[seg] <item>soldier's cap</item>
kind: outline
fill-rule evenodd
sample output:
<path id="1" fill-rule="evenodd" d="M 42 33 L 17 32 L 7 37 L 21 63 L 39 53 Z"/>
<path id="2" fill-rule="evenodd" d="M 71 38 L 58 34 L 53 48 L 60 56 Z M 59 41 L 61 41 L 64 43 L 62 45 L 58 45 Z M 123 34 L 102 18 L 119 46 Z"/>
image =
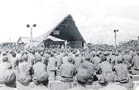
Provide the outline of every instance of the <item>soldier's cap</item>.
<path id="1" fill-rule="evenodd" d="M 8 61 L 8 57 L 7 56 L 3 56 L 2 61 Z"/>
<path id="2" fill-rule="evenodd" d="M 137 54 L 139 54 L 139 50 L 138 49 Z"/>
<path id="3" fill-rule="evenodd" d="M 104 54 L 106 56 L 110 54 L 110 52 L 109 51 L 105 51 Z"/>
<path id="4" fill-rule="evenodd" d="M 97 57 L 99 54 L 100 56 L 100 52 L 96 52 Z"/>
<path id="5" fill-rule="evenodd" d="M 49 58 L 50 55 L 49 54 L 45 54 L 43 55 L 47 58 Z"/>
<path id="6" fill-rule="evenodd" d="M 2 54 L 4 56 L 8 53 L 5 51 L 3 51 Z"/>
<path id="7" fill-rule="evenodd" d="M 32 50 L 29 52 L 34 53 L 35 53 L 35 50 Z"/>
<path id="8" fill-rule="evenodd" d="M 79 56 L 81 54 L 77 53 L 76 52 L 75 56 Z"/>
<path id="9" fill-rule="evenodd" d="M 28 51 L 26 50 L 24 50 L 23 53 L 28 53 Z"/>
<path id="10" fill-rule="evenodd" d="M 106 56 L 102 55 L 101 58 L 102 61 L 105 61 L 107 59 Z"/>
<path id="11" fill-rule="evenodd" d="M 115 52 L 115 55 L 118 56 L 120 54 L 117 52 Z"/>
<path id="12" fill-rule="evenodd" d="M 53 51 L 52 53 L 51 51 L 50 56 L 52 56 L 53 58 L 54 54 Z"/>
<path id="13" fill-rule="evenodd" d="M 85 55 L 85 60 L 90 60 L 90 55 Z"/>
<path id="14" fill-rule="evenodd" d="M 16 80 L 16 76 L 14 72 L 10 69 L 8 71 L 7 69 L 4 73 L 4 74 L 3 78 L 4 82 L 5 85 L 9 85 L 13 84 Z"/>
<path id="15" fill-rule="evenodd" d="M 35 75 L 34 80 L 39 81 L 37 82 L 41 82 L 48 81 L 48 77 L 49 77 L 47 72 L 41 72 L 43 73 L 36 74 L 36 77 Z"/>
<path id="16" fill-rule="evenodd" d="M 124 58 L 122 57 L 120 58 L 118 58 L 117 61 L 118 63 L 122 63 L 124 60 Z"/>
<path id="17" fill-rule="evenodd" d="M 89 76 L 87 70 L 85 69 L 79 69 L 77 73 L 77 81 L 83 82 L 83 83 L 87 82 Z"/>
<path id="18" fill-rule="evenodd" d="M 125 53 L 129 53 L 129 50 L 125 50 Z"/>
<path id="19" fill-rule="evenodd" d="M 72 57 L 68 57 L 67 61 L 68 59 L 68 62 L 72 62 L 73 58 Z"/>
<path id="20" fill-rule="evenodd" d="M 42 59 L 42 57 L 41 56 L 37 56 L 36 59 L 37 61 L 41 61 Z"/>
<path id="21" fill-rule="evenodd" d="M 18 56 L 15 58 L 19 61 L 21 61 L 22 60 L 20 56 Z"/>
<path id="22" fill-rule="evenodd" d="M 22 60 L 27 60 L 28 58 L 28 56 L 27 55 L 23 55 L 22 58 Z"/>
<path id="23" fill-rule="evenodd" d="M 40 55 L 43 55 L 45 53 L 42 51 L 41 50 Z"/>

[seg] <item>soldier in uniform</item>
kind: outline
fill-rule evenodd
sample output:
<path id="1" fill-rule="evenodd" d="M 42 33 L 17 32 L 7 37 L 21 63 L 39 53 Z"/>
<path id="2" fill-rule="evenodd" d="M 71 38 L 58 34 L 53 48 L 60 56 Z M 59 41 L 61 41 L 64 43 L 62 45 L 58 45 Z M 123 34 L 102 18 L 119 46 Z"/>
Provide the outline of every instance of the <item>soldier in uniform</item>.
<path id="1" fill-rule="evenodd" d="M 62 62 L 64 64 L 69 62 L 67 61 L 69 57 L 67 52 L 65 52 L 64 57 L 63 55 Z"/>
<path id="2" fill-rule="evenodd" d="M 92 64 L 90 59 L 90 55 L 86 55 L 85 58 L 85 60 L 82 64 L 82 68 L 87 70 L 89 75 L 95 74 L 94 73 L 95 71 L 94 64 Z M 91 76 L 88 80 L 87 84 L 91 85 L 92 83 L 92 78 Z"/>
<path id="3" fill-rule="evenodd" d="M 32 65 L 35 63 L 35 51 L 33 50 L 31 50 L 28 56 L 28 62 L 31 66 Z"/>
<path id="4" fill-rule="evenodd" d="M 137 55 L 135 56 L 134 57 L 132 62 L 133 68 L 134 69 L 136 74 L 139 75 L 139 51 L 137 51 Z"/>
<path id="5" fill-rule="evenodd" d="M 128 66 L 128 68 L 131 68 L 131 63 L 132 57 L 133 56 L 129 55 L 129 51 L 126 50 L 125 53 L 125 55 L 123 55 L 124 63 L 126 63 Z"/>
<path id="6" fill-rule="evenodd" d="M 114 69 L 116 73 L 116 78 L 117 76 L 116 81 L 118 82 L 123 86 L 127 88 L 131 88 L 131 84 L 129 76 L 128 65 L 122 62 L 124 62 L 124 59 L 122 59 L 117 61 L 117 65 L 114 66 Z"/>
<path id="7" fill-rule="evenodd" d="M 73 88 L 69 89 L 70 90 L 88 90 L 86 87 L 86 83 L 88 79 L 89 75 L 88 76 L 88 71 L 85 69 L 79 69 L 76 76 L 77 80 L 77 86 Z"/>
<path id="8" fill-rule="evenodd" d="M 12 64 L 12 68 L 15 69 L 17 68 L 18 60 L 17 62 L 16 54 L 13 50 L 11 53 L 12 56 L 10 58 L 10 63 Z"/>
<path id="9" fill-rule="evenodd" d="M 106 73 L 104 77 L 104 78 L 106 85 L 105 87 L 98 89 L 101 90 L 128 90 L 126 88 L 115 83 L 115 81 L 113 73 Z"/>
<path id="10" fill-rule="evenodd" d="M 27 55 L 23 55 L 20 61 L 19 60 L 19 64 L 17 68 L 17 89 L 20 90 L 29 89 L 29 86 L 32 79 L 32 75 L 31 74 L 32 70 L 32 66 L 27 62 L 28 60 L 28 56 Z"/>
<path id="11" fill-rule="evenodd" d="M 7 70 L 5 70 L 3 78 L 3 83 L 0 83 L 0 90 L 15 90 L 15 88 L 16 76 L 13 70 L 11 69 Z"/>
<path id="12" fill-rule="evenodd" d="M 38 75 L 40 76 L 37 76 L 33 79 L 35 79 L 35 83 L 37 86 L 32 89 L 28 89 L 31 90 L 51 90 L 47 88 L 49 87 L 47 87 L 48 85 L 48 73 L 46 72 L 40 72 L 42 73 L 39 72 L 38 74 L 36 73 Z"/>
<path id="13" fill-rule="evenodd" d="M 98 72 L 99 75 L 100 73 L 100 75 L 99 79 L 102 84 L 105 84 L 104 81 L 105 74 L 110 73 L 112 73 L 112 66 L 109 62 L 109 61 L 106 60 L 106 56 L 102 56 L 101 59 L 102 62 L 100 63 L 99 64 L 97 68 Z"/>
<path id="14" fill-rule="evenodd" d="M 36 59 L 37 63 L 33 65 L 32 71 L 33 69 L 33 80 L 36 80 L 34 78 L 36 78 L 36 77 L 41 75 L 42 72 L 47 72 L 47 68 L 46 65 L 41 62 L 42 58 L 40 57 L 35 58 L 37 59 L 37 61 Z"/>
<path id="15" fill-rule="evenodd" d="M 49 80 L 55 80 L 56 78 L 55 79 L 56 75 L 56 63 L 57 65 L 56 59 L 53 52 L 52 54 L 51 52 L 51 57 L 49 59 L 48 66 L 47 67 L 49 76 Z"/>
<path id="16" fill-rule="evenodd" d="M 67 85 L 67 89 L 71 88 L 72 86 L 73 88 L 73 81 L 75 80 L 73 80 L 76 73 L 76 69 L 74 65 L 72 63 L 72 58 L 69 57 L 68 60 L 68 62 L 61 65 L 60 70 L 61 81 L 64 82 L 65 85 Z"/>
<path id="17" fill-rule="evenodd" d="M 3 83 L 3 79 L 4 73 L 5 71 L 12 68 L 11 64 L 8 62 L 8 57 L 6 56 L 5 55 L 2 59 L 2 63 L 0 63 L 0 75 L 1 73 L 0 78 L 0 83 Z"/>
<path id="18" fill-rule="evenodd" d="M 75 65 L 77 70 L 78 69 L 81 68 L 82 65 L 81 65 L 83 61 L 83 59 L 80 54 L 76 53 L 75 55 L 74 62 Z"/>
<path id="19" fill-rule="evenodd" d="M 99 53 L 98 51 L 92 61 L 93 65 L 94 63 L 95 69 L 101 61 L 101 59 Z"/>
<path id="20" fill-rule="evenodd" d="M 128 76 L 129 72 L 128 73 L 128 68 L 127 64 L 123 63 L 124 62 L 122 58 L 120 61 L 120 58 L 117 62 L 117 65 L 114 66 L 114 69 L 116 73 L 117 79 L 119 82 L 125 82 L 123 81 L 128 82 L 129 78 Z"/>

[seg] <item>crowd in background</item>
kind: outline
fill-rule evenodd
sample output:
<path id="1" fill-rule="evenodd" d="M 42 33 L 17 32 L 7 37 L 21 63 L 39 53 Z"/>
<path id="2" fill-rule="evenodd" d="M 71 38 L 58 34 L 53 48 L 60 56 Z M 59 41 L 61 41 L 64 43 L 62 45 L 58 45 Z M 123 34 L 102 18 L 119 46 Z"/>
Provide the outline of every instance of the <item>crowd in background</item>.
<path id="1" fill-rule="evenodd" d="M 126 49 L 122 50 L 118 49 L 106 49 L 108 50 L 102 49 L 93 49 L 85 48 L 87 49 L 59 48 L 44 48 L 40 47 L 42 48 L 36 48 L 22 49 L 16 48 L 12 49 L 8 48 L 4 49 L 1 49 L 0 54 L 0 90 L 15 90 L 13 89 L 22 90 L 57 90 L 59 89 L 54 89 L 53 84 L 55 84 L 57 80 L 61 89 L 58 90 L 132 90 L 132 75 L 139 75 L 139 51 L 134 49 Z"/>

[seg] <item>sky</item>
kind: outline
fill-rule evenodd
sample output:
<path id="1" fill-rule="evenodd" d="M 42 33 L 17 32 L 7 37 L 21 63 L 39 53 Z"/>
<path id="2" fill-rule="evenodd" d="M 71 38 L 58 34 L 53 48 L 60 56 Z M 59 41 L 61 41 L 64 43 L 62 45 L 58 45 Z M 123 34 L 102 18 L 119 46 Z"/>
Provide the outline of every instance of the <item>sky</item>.
<path id="1" fill-rule="evenodd" d="M 61 21 L 66 15 L 71 14 L 80 32 L 84 38 L 87 42 L 97 43 L 101 43 L 114 44 L 114 34 L 113 30 L 118 28 L 119 32 L 117 34 L 117 40 L 118 42 L 122 41 L 126 41 L 134 39 L 136 39 L 139 34 L 139 1 L 137 0 L 0 0 L 0 42 L 5 42 L 12 41 L 16 42 L 20 36 L 25 37 L 30 37 L 30 29 L 25 26 L 28 24 L 32 25 L 37 23 L 37 27 L 33 27 L 33 37 L 37 37 L 47 32 L 55 27 L 57 23 Z"/>

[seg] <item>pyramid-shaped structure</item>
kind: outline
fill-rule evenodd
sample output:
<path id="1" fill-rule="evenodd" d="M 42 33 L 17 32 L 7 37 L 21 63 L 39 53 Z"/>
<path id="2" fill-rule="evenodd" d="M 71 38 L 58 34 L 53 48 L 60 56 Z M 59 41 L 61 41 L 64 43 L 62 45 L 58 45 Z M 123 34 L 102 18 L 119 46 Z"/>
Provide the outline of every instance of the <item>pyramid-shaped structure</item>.
<path id="1" fill-rule="evenodd" d="M 62 40 L 73 41 L 80 41 L 85 42 L 84 38 L 83 38 L 78 29 L 71 15 L 70 14 L 66 16 L 53 30 L 50 34 L 51 36 L 62 39 Z"/>

